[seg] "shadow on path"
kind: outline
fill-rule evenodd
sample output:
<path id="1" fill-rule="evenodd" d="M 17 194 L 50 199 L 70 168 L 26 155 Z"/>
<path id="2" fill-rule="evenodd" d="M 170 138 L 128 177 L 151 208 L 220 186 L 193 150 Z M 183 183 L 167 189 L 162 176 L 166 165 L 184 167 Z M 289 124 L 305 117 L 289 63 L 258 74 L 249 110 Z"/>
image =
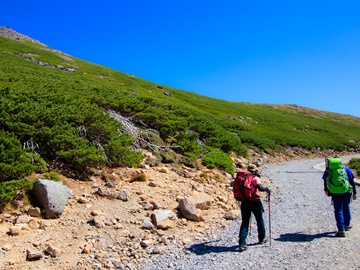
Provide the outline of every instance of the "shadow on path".
<path id="1" fill-rule="evenodd" d="M 210 242 L 201 243 L 192 245 L 185 249 L 197 255 L 203 255 L 208 253 L 212 253 L 231 252 L 239 252 L 238 249 L 238 245 L 230 246 L 215 246 L 214 243 L 219 241 L 208 241 Z"/>
<path id="2" fill-rule="evenodd" d="M 216 241 L 211 241 L 192 245 L 185 249 L 197 255 L 202 255 L 210 253 L 234 252 L 238 252 L 238 245 L 228 246 L 219 246 L 215 245 Z M 317 238 L 334 238 L 335 231 L 330 232 L 326 232 L 317 234 L 313 234 L 295 233 L 281 234 L 279 238 L 276 238 L 272 240 L 283 242 L 308 242 L 312 241 Z M 248 246 L 257 245 L 259 244 L 257 243 L 253 244 L 248 244 Z"/>
<path id="3" fill-rule="evenodd" d="M 239 252 L 239 245 L 227 246 L 217 246 L 213 244 L 219 241 L 218 240 L 216 241 L 211 241 L 192 245 L 185 249 L 197 255 L 202 255 L 210 253 L 214 253 L 231 252 Z M 255 243 L 251 244 L 247 244 L 247 246 L 250 246 L 259 245 L 258 243 Z"/>
<path id="4" fill-rule="evenodd" d="M 284 242 L 308 242 L 312 241 L 317 238 L 322 238 L 326 237 L 333 238 L 334 236 L 335 231 L 331 231 L 333 232 L 328 232 L 316 234 L 312 235 L 313 234 L 295 233 L 281 234 L 279 238 L 274 239 L 274 240 Z"/>

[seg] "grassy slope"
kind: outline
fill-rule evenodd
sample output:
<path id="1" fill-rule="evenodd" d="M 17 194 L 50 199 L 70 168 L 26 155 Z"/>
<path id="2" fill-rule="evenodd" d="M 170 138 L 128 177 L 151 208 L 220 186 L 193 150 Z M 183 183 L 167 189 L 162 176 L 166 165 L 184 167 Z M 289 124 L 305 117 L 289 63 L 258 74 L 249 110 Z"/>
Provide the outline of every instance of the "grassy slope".
<path id="1" fill-rule="evenodd" d="M 160 85 L 117 71 L 72 57 L 70 61 L 63 53 L 45 50 L 40 46 L 27 41 L 17 41 L 0 37 L 0 92 L 3 98 L 1 105 L 0 117 L 14 110 L 13 121 L 23 122 L 22 129 L 12 129 L 22 143 L 32 137 L 23 134 L 43 126 L 53 126 L 59 121 L 68 122 L 70 126 L 75 127 L 97 122 L 93 118 L 105 108 L 111 108 L 136 120 L 143 120 L 153 128 L 160 130 L 164 139 L 186 129 L 196 128 L 192 121 L 207 121 L 211 126 L 208 137 L 216 137 L 225 132 L 239 138 L 246 147 L 255 147 L 262 150 L 287 145 L 304 147 L 310 149 L 317 147 L 343 150 L 345 146 L 358 147 L 360 140 L 360 118 L 336 114 L 294 106 L 273 105 L 223 101 Z M 27 53 L 31 57 L 48 63 L 77 69 L 74 75 L 60 70 L 44 67 L 19 57 L 17 53 Z M 164 95 L 165 91 L 171 92 L 172 96 Z M 47 116 L 42 115 L 46 107 Z M 5 130 L 9 130 L 7 121 Z M 69 117 L 69 111 L 74 113 Z M 215 129 L 222 131 L 216 133 Z"/>

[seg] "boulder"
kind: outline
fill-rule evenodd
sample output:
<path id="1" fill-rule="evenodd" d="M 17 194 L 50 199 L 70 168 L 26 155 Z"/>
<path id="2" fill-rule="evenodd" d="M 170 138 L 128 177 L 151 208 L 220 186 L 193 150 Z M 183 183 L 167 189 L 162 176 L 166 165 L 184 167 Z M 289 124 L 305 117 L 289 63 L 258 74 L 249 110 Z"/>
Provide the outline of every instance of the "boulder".
<path id="1" fill-rule="evenodd" d="M 169 229 L 174 227 L 175 225 L 176 215 L 170 210 L 155 210 L 151 215 L 151 219 L 156 228 L 161 229 Z"/>
<path id="2" fill-rule="evenodd" d="M 31 192 L 40 205 L 43 209 L 45 218 L 59 218 L 63 212 L 67 203 L 68 199 L 72 197 L 72 191 L 61 182 L 57 182 L 49 180 L 44 180 L 38 179 L 34 184 L 33 188 Z"/>
<path id="3" fill-rule="evenodd" d="M 231 211 L 227 211 L 224 215 L 224 218 L 227 220 L 235 220 L 239 218 L 240 216 L 240 211 L 238 210 L 229 210 Z"/>
<path id="4" fill-rule="evenodd" d="M 182 214 L 186 219 L 194 221 L 203 221 L 203 219 L 199 213 L 197 212 L 194 200 L 191 198 L 184 198 L 179 201 L 179 208 Z"/>
<path id="5" fill-rule="evenodd" d="M 213 201 L 213 198 L 209 195 L 203 192 L 201 192 L 193 191 L 193 192 L 190 198 L 194 200 L 195 206 L 197 209 L 206 210 L 210 209 Z"/>

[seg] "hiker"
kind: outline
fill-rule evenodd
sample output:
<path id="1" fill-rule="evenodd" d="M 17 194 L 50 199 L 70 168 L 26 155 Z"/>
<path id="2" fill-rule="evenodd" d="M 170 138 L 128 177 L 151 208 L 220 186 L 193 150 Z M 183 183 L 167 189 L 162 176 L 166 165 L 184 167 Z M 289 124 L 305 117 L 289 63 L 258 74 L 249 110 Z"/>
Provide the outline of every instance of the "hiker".
<path id="1" fill-rule="evenodd" d="M 270 192 L 269 188 L 263 186 L 261 183 L 259 171 L 257 169 L 255 165 L 250 165 L 247 170 L 253 175 L 252 182 L 252 196 L 251 200 L 241 200 L 240 210 L 241 210 L 242 221 L 239 234 L 239 251 L 241 252 L 247 250 L 246 240 L 248 233 L 250 219 L 252 212 L 254 215 L 257 223 L 258 235 L 259 244 L 263 244 L 267 242 L 268 238 L 266 237 L 265 224 L 263 217 L 264 208 L 260 199 L 259 195 L 259 191 L 266 191 L 270 197 Z"/>
<path id="2" fill-rule="evenodd" d="M 343 165 L 341 159 L 336 156 L 333 158 L 325 159 L 326 167 L 322 178 L 324 182 L 324 191 L 327 196 L 331 196 L 334 209 L 334 213 L 337 227 L 338 230 L 335 235 L 337 237 L 345 237 L 345 231 L 349 231 L 352 227 L 351 222 L 351 214 L 350 205 L 351 199 L 356 200 L 357 198 L 353 172 L 348 167 Z"/>

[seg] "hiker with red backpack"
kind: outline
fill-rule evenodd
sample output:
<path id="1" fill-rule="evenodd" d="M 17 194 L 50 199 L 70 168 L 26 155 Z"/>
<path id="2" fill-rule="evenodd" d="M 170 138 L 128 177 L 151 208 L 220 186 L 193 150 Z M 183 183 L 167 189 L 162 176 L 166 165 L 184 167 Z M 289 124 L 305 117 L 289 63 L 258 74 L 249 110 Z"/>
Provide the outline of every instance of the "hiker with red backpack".
<path id="1" fill-rule="evenodd" d="M 234 196 L 236 200 L 241 202 L 240 209 L 241 210 L 242 222 L 240 227 L 239 238 L 239 251 L 241 252 L 247 250 L 246 240 L 248 233 L 249 229 L 249 225 L 251 214 L 254 214 L 257 223 L 258 235 L 259 244 L 265 244 L 268 240 L 266 236 L 265 223 L 263 217 L 264 209 L 259 195 L 259 191 L 266 191 L 270 199 L 270 188 L 264 187 L 261 183 L 259 171 L 257 169 L 255 165 L 250 165 L 247 170 L 248 171 L 244 170 L 237 172 L 233 185 Z"/>
<path id="2" fill-rule="evenodd" d="M 337 227 L 338 231 L 335 235 L 337 237 L 345 237 L 345 231 L 349 231 L 352 227 L 351 222 L 351 214 L 350 205 L 351 199 L 355 200 L 357 199 L 355 182 L 354 181 L 354 176 L 352 172 L 348 167 L 343 165 L 341 159 L 336 156 L 333 158 L 326 158 L 325 161 L 326 168 L 323 175 L 322 179 L 324 180 L 324 190 L 326 195 L 332 197 L 332 202 L 334 209 L 334 213 Z"/>

